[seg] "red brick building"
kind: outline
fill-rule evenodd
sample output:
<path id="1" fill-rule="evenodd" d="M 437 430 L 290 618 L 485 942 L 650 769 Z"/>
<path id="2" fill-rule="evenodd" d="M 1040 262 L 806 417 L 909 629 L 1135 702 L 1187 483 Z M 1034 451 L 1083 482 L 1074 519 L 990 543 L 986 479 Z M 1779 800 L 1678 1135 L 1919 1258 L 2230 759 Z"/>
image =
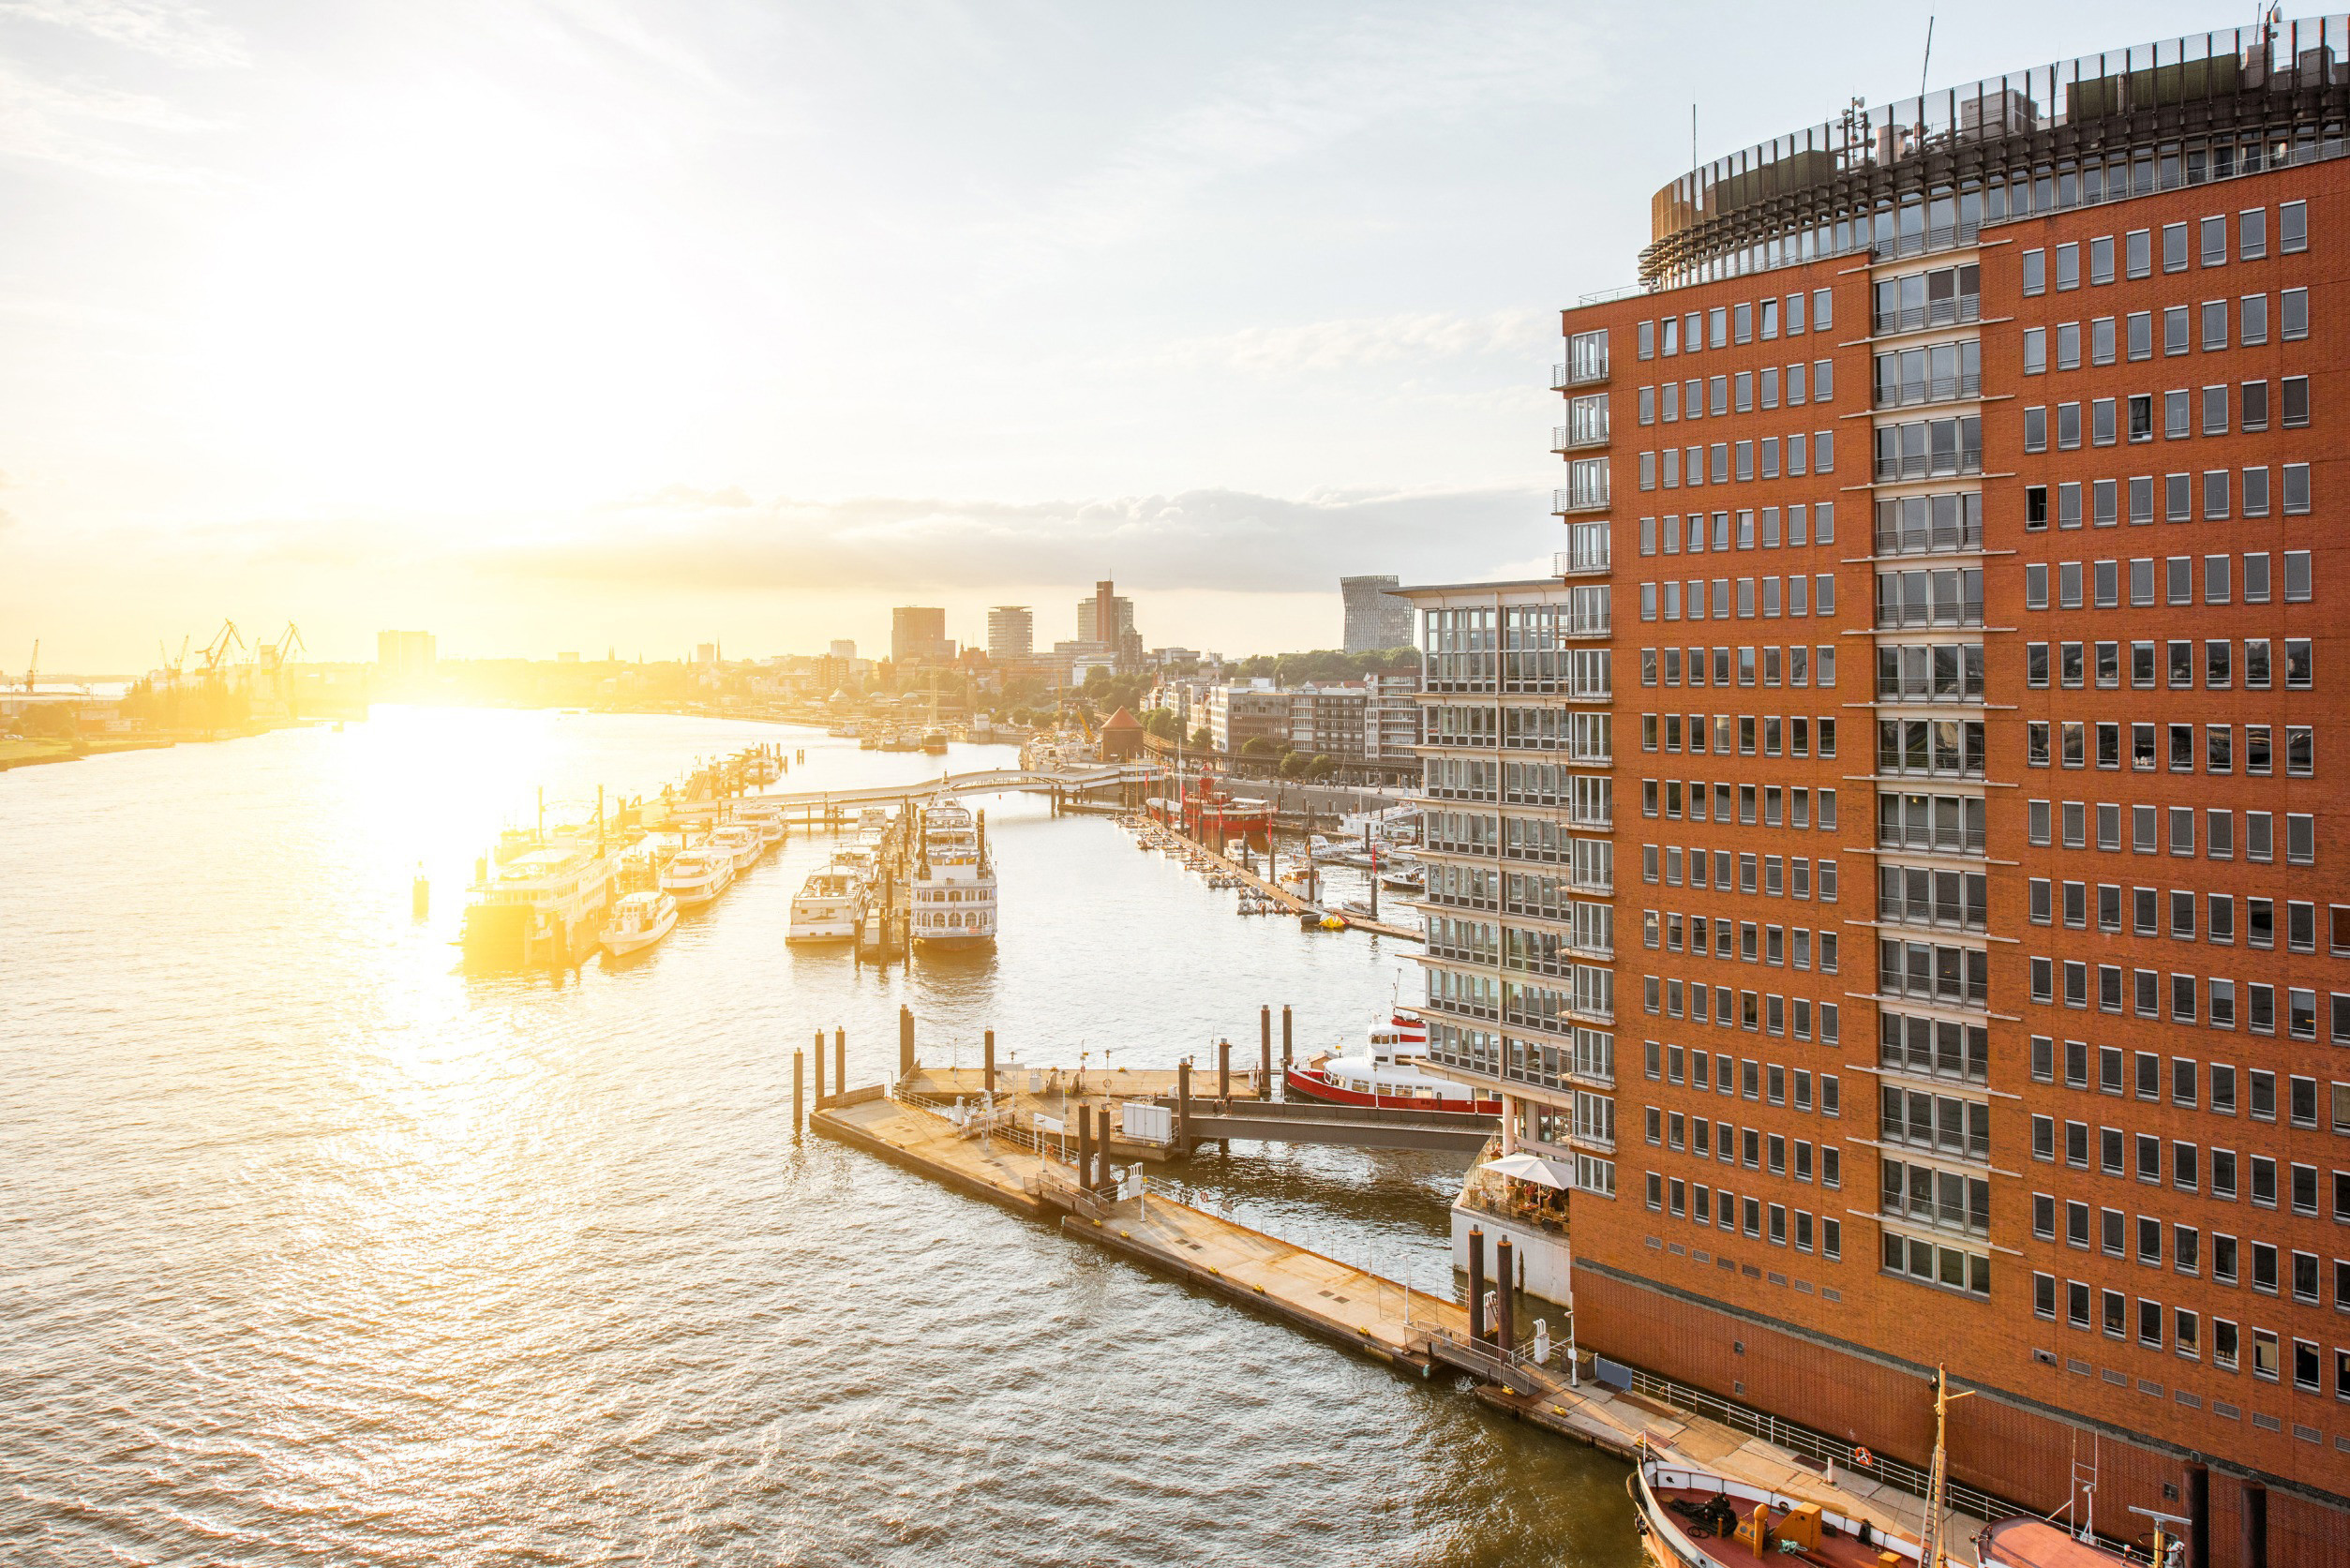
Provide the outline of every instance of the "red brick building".
<path id="1" fill-rule="evenodd" d="M 2134 1506 L 2182 1515 L 2208 1476 L 2208 1562 L 2302 1564 L 2350 1562 L 2350 747 L 2326 694 L 2350 667 L 2343 441 L 2350 265 L 2350 32 L 2339 17 L 2130 50 L 1852 115 L 1697 171 L 1658 193 L 1640 288 L 1565 311 L 1560 513 L 1571 531 L 1554 581 L 1411 590 L 1426 635 L 1430 1049 L 1437 1065 L 1508 1092 L 1510 1138 L 1569 1172 L 1577 1337 L 1615 1360 L 1901 1461 L 1927 1457 L 1934 1366 L 1976 1393 L 1953 1416 L 1953 1480 L 2031 1511 L 2093 1508 L 2101 1534 L 2142 1538 Z"/>

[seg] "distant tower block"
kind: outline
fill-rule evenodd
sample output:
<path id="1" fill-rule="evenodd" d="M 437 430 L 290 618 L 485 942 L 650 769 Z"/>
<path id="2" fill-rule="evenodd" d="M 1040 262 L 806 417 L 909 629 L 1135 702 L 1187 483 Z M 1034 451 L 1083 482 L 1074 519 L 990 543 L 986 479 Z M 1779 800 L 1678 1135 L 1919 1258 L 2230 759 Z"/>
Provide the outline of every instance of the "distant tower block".
<path id="1" fill-rule="evenodd" d="M 1413 610 L 1408 601 L 1393 596 L 1400 579 L 1393 575 L 1362 575 L 1340 578 L 1345 611 L 1343 650 L 1351 654 L 1407 646 L 1413 643 Z"/>

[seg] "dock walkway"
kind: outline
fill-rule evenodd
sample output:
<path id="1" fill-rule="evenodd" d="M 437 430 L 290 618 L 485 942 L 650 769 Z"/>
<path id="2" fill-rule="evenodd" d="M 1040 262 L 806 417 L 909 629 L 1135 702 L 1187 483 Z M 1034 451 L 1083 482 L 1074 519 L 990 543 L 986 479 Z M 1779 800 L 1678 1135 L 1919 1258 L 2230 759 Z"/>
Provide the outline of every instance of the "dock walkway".
<path id="1" fill-rule="evenodd" d="M 1916 1538 L 1923 1530 L 1923 1501 L 1896 1486 L 1840 1472 L 1833 1480 L 1796 1454 L 1696 1413 L 1592 1382 L 1573 1388 L 1563 1366 L 1535 1366 L 1522 1357 L 1503 1367 L 1489 1351 L 1471 1345 L 1466 1309 L 1449 1298 L 1432 1295 L 1152 1191 L 1145 1179 L 1140 1195 L 1099 1206 L 1098 1217 L 1068 1213 L 1048 1199 L 1047 1171 L 1067 1172 L 1060 1162 L 1010 1141 L 968 1139 L 944 1115 L 865 1090 L 828 1102 L 810 1118 L 811 1128 L 1020 1215 L 1048 1220 L 1059 1214 L 1063 1232 L 1425 1379 L 1449 1368 L 1480 1379 L 1477 1396 L 1499 1411 L 1629 1459 L 1642 1447 L 1662 1456 Z M 1953 1561 L 1972 1564 L 1981 1522 L 1954 1516 L 1945 1536 Z"/>
<path id="2" fill-rule="evenodd" d="M 1302 916 L 1317 907 L 1238 862 L 1165 823 L 1152 821 L 1151 831 L 1179 844 L 1187 852 L 1209 861 L 1220 872 L 1237 879 L 1244 888 L 1274 902 L 1286 912 Z M 1349 929 L 1412 941 L 1425 941 L 1425 933 L 1419 930 L 1334 911 Z"/>

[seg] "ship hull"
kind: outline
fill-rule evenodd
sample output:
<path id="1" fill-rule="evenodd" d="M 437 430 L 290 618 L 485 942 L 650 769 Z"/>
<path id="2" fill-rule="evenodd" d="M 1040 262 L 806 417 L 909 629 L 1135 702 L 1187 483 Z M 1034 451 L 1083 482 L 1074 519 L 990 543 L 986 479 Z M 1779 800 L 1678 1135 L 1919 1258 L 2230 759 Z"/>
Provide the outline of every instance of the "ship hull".
<path id="1" fill-rule="evenodd" d="M 1289 1092 L 1305 1098 L 1339 1105 L 1400 1110 L 1431 1115 L 1485 1118 L 1498 1115 L 1502 1109 L 1500 1100 L 1434 1101 L 1427 1098 L 1367 1093 L 1340 1088 L 1304 1068 L 1292 1067 L 1284 1079 Z"/>

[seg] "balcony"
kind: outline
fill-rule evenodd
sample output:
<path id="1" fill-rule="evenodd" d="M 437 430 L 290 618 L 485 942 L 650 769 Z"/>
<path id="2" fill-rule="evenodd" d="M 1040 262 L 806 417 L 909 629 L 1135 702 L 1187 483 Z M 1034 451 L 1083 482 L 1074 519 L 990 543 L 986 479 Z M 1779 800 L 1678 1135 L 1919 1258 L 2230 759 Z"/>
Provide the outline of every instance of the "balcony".
<path id="1" fill-rule="evenodd" d="M 1872 335 L 1880 336 L 1935 327 L 1976 323 L 1980 319 L 1980 297 L 1979 292 L 1916 302 L 1906 302 L 1890 309 L 1879 308 L 1872 315 Z"/>
<path id="2" fill-rule="evenodd" d="M 1876 430 L 1873 473 L 1877 483 L 1893 483 L 1932 478 L 1980 474 L 1983 470 L 1983 443 L 1980 415 L 1972 415 L 1883 426 Z"/>
<path id="3" fill-rule="evenodd" d="M 1610 372 L 1609 336 L 1605 328 L 1595 331 L 1574 334 L 1567 338 L 1567 360 L 1554 366 L 1554 390 L 1599 384 L 1609 380 Z"/>
<path id="4" fill-rule="evenodd" d="M 1610 534 L 1606 523 L 1570 524 L 1570 548 L 1553 553 L 1553 574 L 1562 577 L 1610 572 L 1612 563 Z M 1575 630 L 1580 632 L 1589 630 L 1579 625 Z M 1608 628 L 1603 624 L 1597 630 L 1604 633 Z"/>
<path id="5" fill-rule="evenodd" d="M 1499 1022 L 1499 1008 L 1477 1006 L 1453 999 L 1430 996 L 1418 1004 L 1420 1009 L 1444 1016 L 1485 1023 Z"/>
<path id="6" fill-rule="evenodd" d="M 1581 512 L 1604 510 L 1610 504 L 1609 460 L 1603 456 L 1575 459 L 1569 463 L 1568 485 L 1554 490 L 1552 511 L 1554 515 L 1565 515 Z"/>
<path id="7" fill-rule="evenodd" d="M 1890 571 L 1878 573 L 1876 627 L 1879 630 L 1951 627 L 1980 628 L 1983 624 L 1983 570 L 1978 567 L 1928 570 Z"/>
<path id="8" fill-rule="evenodd" d="M 1883 383 L 1876 387 L 1875 406 L 1880 410 L 1979 398 L 1981 395 L 1981 377 L 1978 371 Z"/>
<path id="9" fill-rule="evenodd" d="M 1983 827 L 1962 827 L 1938 824 L 1931 828 L 1908 829 L 1880 827 L 1877 846 L 1883 850 L 1948 855 L 1983 856 L 1986 851 L 1987 834 Z"/>
<path id="10" fill-rule="evenodd" d="M 1896 556 L 1979 552 L 1983 548 L 1981 515 L 1961 517 L 1954 507 L 1949 516 L 1931 517 L 1924 515 L 1880 522 L 1875 530 L 1874 550 L 1879 556 Z"/>
<path id="11" fill-rule="evenodd" d="M 1549 1205 L 1556 1200 L 1534 1199 L 1521 1200 L 1511 1196 L 1511 1188 L 1525 1192 L 1529 1184 L 1509 1184 L 1506 1178 L 1473 1177 L 1457 1201 L 1459 1206 L 1477 1211 L 1516 1226 L 1554 1233 L 1564 1241 L 1570 1234 L 1567 1214 Z M 1606 1146 L 1612 1152 L 1612 1142 Z"/>

